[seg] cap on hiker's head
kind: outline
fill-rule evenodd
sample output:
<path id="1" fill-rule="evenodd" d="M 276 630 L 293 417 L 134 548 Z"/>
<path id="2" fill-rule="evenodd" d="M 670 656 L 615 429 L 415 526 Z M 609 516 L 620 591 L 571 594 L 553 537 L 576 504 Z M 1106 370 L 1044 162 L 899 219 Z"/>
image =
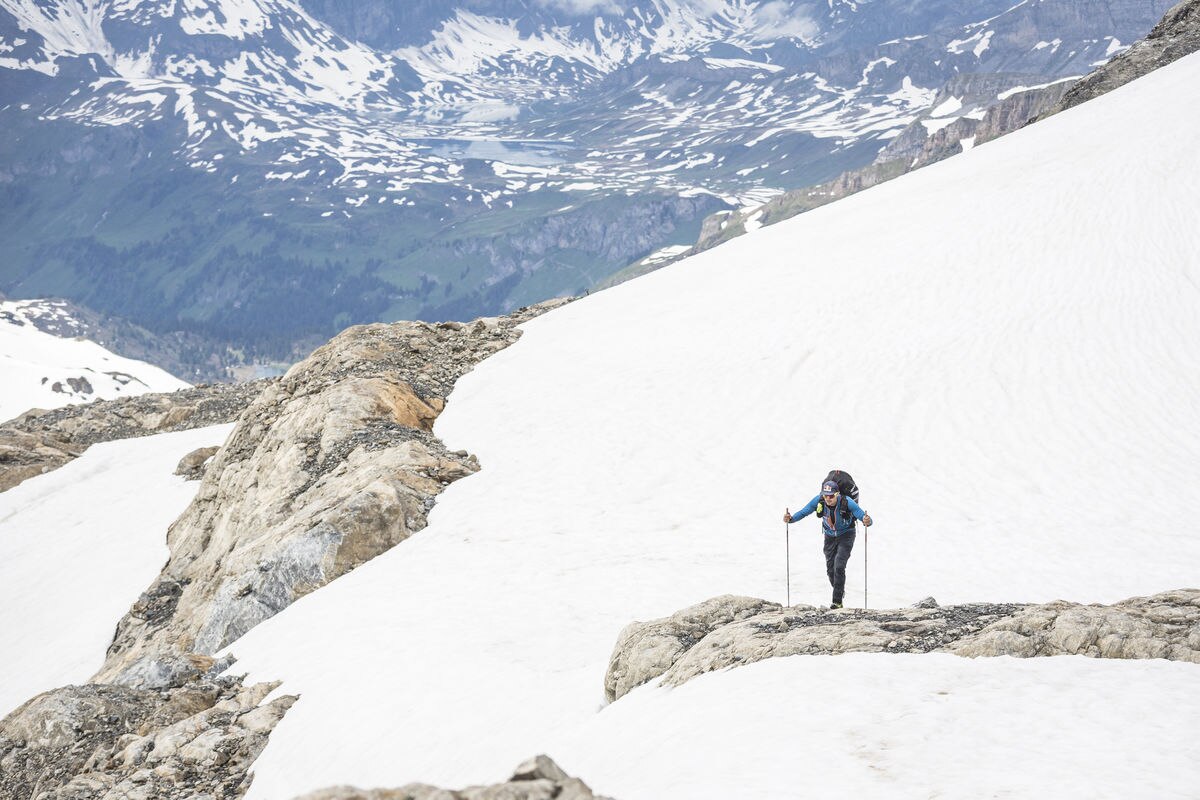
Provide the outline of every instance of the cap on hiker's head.
<path id="1" fill-rule="evenodd" d="M 825 481 L 822 486 L 822 494 L 834 494 L 839 493 L 840 490 L 836 482 L 832 481 Z"/>

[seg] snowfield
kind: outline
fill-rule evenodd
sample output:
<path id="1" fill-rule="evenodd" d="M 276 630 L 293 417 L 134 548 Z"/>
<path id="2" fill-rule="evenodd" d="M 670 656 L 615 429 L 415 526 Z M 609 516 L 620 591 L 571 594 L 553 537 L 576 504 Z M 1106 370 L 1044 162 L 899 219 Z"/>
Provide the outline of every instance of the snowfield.
<path id="1" fill-rule="evenodd" d="M 98 444 L 54 472 L 32 478 L 0 495 L 0 628 L 4 633 L 4 657 L 0 662 L 0 719 L 38 693 L 65 685 L 85 683 L 101 667 L 117 622 L 157 576 L 167 558 L 166 529 L 191 502 L 199 485 L 172 474 L 179 460 L 194 449 L 223 443 L 233 425 L 220 426 Z"/>
<path id="2" fill-rule="evenodd" d="M 188 388 L 189 384 L 148 363 L 118 356 L 100 345 L 83 339 L 58 337 L 35 328 L 29 318 L 47 301 L 0 301 L 0 423 L 13 418 L 32 408 L 50 409 L 66 405 L 152 392 L 165 392 Z"/>
<path id="3" fill-rule="evenodd" d="M 418 780 L 454 787 L 503 779 L 520 759 L 545 751 L 597 790 L 625 800 L 842 796 L 1183 797 L 1200 783 L 1196 665 L 1061 658 L 1026 661 L 887 656 L 796 657 L 710 675 L 673 691 L 647 685 L 604 709 L 601 680 L 620 628 L 727 592 L 784 600 L 784 511 L 810 500 L 829 467 L 850 470 L 874 519 L 869 544 L 871 606 L 907 605 L 931 594 L 941 602 L 1110 601 L 1196 584 L 1200 571 L 1200 313 L 1200 229 L 1195 220 L 1200 187 L 1200 106 L 1182 102 L 1200 81 L 1200 55 L 1193 55 L 1100 99 L 959 156 L 576 302 L 526 325 L 526 336 L 461 380 L 435 430 L 449 445 L 478 454 L 483 470 L 443 493 L 425 531 L 255 628 L 230 648 L 253 679 L 284 679 L 282 691 L 301 695 L 259 759 L 250 797 L 278 800 L 327 785 L 394 786 Z M 791 526 L 792 601 L 828 603 L 817 521 Z M 862 600 L 864 542 L 861 532 L 849 576 L 848 604 Z"/>

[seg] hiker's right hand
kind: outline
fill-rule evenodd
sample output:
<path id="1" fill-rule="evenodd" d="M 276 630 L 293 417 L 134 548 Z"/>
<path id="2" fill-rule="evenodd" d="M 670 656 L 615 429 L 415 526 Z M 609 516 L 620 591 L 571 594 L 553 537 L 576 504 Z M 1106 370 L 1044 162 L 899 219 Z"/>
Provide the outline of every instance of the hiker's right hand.
<path id="1" fill-rule="evenodd" d="M 785 513 L 784 519 L 785 523 L 789 523 L 792 521 L 791 517 L 791 513 Z"/>

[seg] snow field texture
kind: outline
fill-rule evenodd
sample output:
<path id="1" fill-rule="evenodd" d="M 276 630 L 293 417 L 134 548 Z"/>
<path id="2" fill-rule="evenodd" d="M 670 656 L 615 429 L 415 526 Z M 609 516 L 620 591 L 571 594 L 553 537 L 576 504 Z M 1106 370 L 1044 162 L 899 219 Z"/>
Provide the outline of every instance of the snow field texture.
<path id="1" fill-rule="evenodd" d="M 1171 662 L 1103 662 L 1079 658 L 966 660 L 946 654 L 914 655 L 850 654 L 770 659 L 726 672 L 706 674 L 678 688 L 643 687 L 605 709 L 555 756 L 582 775 L 605 774 L 604 791 L 615 797 L 733 798 L 755 800 L 826 795 L 861 798 L 932 797 L 1186 797 L 1194 784 L 1176 766 L 1200 757 L 1196 738 L 1181 734 L 1193 728 L 1200 708 L 1194 665 Z M 1164 691 L 1179 700 L 1160 709 Z"/>
<path id="2" fill-rule="evenodd" d="M 38 330 L 31 324 L 19 325 L 0 320 L 0 412 L 0 423 L 13 418 L 32 408 L 55 408 L 72 403 L 188 388 L 189 384 L 148 363 L 118 356 L 96 343 L 80 339 L 58 337 Z M 95 391 L 86 395 L 68 391 L 67 378 L 85 378 Z M 22 315 L 20 302 L 0 302 L 0 310 Z M 52 388 L 57 381 L 67 391 L 57 392 Z"/>
<path id="3" fill-rule="evenodd" d="M 1191 56 L 1100 99 L 944 162 L 735 241 L 533 320 L 521 340 L 461 379 L 434 431 L 449 445 L 478 454 L 483 471 L 446 489 L 422 533 L 285 610 L 230 646 L 252 679 L 284 679 L 281 691 L 301 695 L 257 762 L 250 797 L 277 800 L 325 785 L 394 786 L 417 780 L 452 786 L 501 780 L 520 759 L 545 751 L 599 791 L 623 798 L 795 797 L 848 788 L 875 796 L 1015 794 L 1085 797 L 1142 793 L 1153 772 L 1164 796 L 1196 784 L 1194 666 L 1063 658 L 1021 662 L 920 658 L 795 658 L 706 677 L 674 691 L 646 688 L 601 711 L 603 672 L 620 628 L 726 592 L 784 600 L 784 508 L 805 504 L 831 466 L 850 470 L 876 523 L 869 536 L 871 606 L 901 606 L 932 594 L 940 601 L 1113 601 L 1197 583 L 1200 543 L 1189 523 L 1200 513 L 1200 317 L 1196 313 L 1200 236 L 1193 214 L 1200 184 L 1200 109 L 1184 101 L 1200 78 L 1200 56 Z M 809 518 L 791 528 L 792 601 L 828 603 L 818 522 Z M 846 591 L 851 606 L 862 598 L 864 538 L 860 532 Z M 836 709 L 837 700 L 888 722 L 880 730 Z M 954 713 L 946 714 L 928 682 L 944 678 Z M 946 752 L 965 736 L 970 750 Z"/>
<path id="4" fill-rule="evenodd" d="M 190 503 L 199 485 L 172 474 L 180 458 L 195 449 L 223 443 L 233 425 L 220 426 L 98 444 L 54 472 L 32 478 L 0 495 L 0 630 L 4 630 L 4 658 L 0 660 L 0 718 L 39 693 L 65 685 L 85 683 L 101 666 L 117 622 L 157 576 L 167 558 L 166 529 Z"/>

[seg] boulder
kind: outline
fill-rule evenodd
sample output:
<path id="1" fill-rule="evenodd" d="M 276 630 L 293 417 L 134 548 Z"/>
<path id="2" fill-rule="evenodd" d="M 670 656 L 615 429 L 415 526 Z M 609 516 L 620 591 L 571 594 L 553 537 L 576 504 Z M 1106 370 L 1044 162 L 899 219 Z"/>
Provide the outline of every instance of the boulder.
<path id="1" fill-rule="evenodd" d="M 220 447 L 213 446 L 199 448 L 187 454 L 179 461 L 174 474 L 183 477 L 188 481 L 202 479 L 208 461 L 213 457 Z"/>

